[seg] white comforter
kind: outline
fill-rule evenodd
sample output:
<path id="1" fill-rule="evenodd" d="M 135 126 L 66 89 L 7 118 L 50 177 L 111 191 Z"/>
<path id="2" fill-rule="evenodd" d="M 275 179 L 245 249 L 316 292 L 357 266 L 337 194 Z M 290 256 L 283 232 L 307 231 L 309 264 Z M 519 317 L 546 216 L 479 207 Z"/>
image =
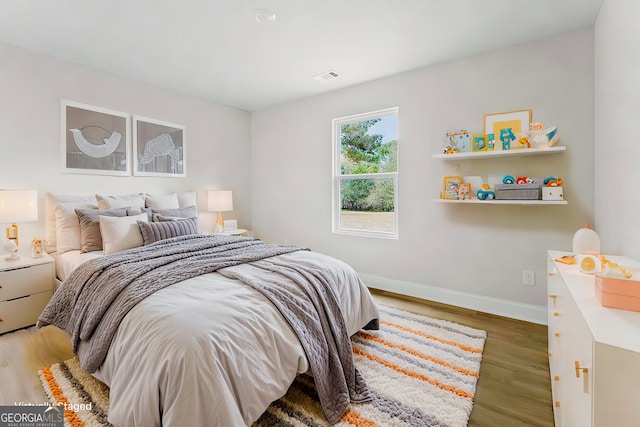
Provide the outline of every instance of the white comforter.
<path id="1" fill-rule="evenodd" d="M 94 375 L 111 386 L 110 397 L 109 421 L 117 426 L 217 426 L 232 427 L 252 424 L 263 412 L 270 403 L 283 395 L 298 374 L 306 372 L 308 368 L 306 356 L 294 332 L 275 307 L 260 293 L 236 280 L 227 278 L 223 274 L 242 265 L 187 280 L 165 288 L 148 297 L 132 309 L 123 320 L 102 366 Z M 339 260 L 313 252 L 299 251 L 278 257 L 298 263 L 321 263 L 332 271 L 338 285 L 335 292 L 339 299 L 350 336 L 379 315 L 368 291 L 352 268 Z"/>

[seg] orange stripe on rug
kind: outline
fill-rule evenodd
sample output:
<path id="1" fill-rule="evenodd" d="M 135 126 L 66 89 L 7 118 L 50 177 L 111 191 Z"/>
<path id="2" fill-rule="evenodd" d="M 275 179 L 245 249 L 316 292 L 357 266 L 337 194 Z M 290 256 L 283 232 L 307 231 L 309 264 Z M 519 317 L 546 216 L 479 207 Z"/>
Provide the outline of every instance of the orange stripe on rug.
<path id="1" fill-rule="evenodd" d="M 418 379 L 438 387 L 443 390 L 453 393 L 461 397 L 473 400 L 474 395 L 466 391 L 450 385 L 446 384 L 422 374 L 401 367 L 380 357 L 365 351 L 359 348 L 355 347 L 353 349 L 353 353 L 367 358 L 371 360 L 405 375 Z"/>
<path id="2" fill-rule="evenodd" d="M 391 348 L 400 350 L 422 359 L 427 360 L 456 371 L 462 374 L 478 378 L 480 373 L 477 371 L 468 369 L 451 363 L 444 360 L 424 353 L 402 344 L 398 344 L 381 338 L 380 337 L 363 331 L 359 331 L 358 335 L 368 340 L 379 343 Z"/>
<path id="3" fill-rule="evenodd" d="M 52 395 L 58 403 L 62 403 L 68 408 L 71 404 L 65 396 L 64 393 L 58 384 L 50 368 L 48 367 L 42 369 L 42 376 L 46 381 L 48 385 Z M 63 414 L 72 427 L 84 427 L 84 423 L 77 415 L 75 411 L 65 409 Z"/>
<path id="4" fill-rule="evenodd" d="M 473 353 L 482 354 L 483 351 L 482 348 L 477 348 L 441 338 L 428 333 L 395 323 L 383 320 L 380 320 L 380 323 L 389 326 L 408 332 L 418 335 L 422 337 L 436 341 L 459 348 L 465 351 Z"/>
<path id="5" fill-rule="evenodd" d="M 358 412 L 352 408 L 349 408 L 340 421 L 346 422 L 354 426 L 359 427 L 378 427 L 378 424 L 372 420 L 365 418 Z"/>

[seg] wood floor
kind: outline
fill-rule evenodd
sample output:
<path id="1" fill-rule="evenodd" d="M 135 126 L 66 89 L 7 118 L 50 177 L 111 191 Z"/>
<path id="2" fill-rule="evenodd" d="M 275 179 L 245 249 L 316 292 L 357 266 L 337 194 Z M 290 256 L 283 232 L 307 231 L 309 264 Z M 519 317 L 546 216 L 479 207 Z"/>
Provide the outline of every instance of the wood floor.
<path id="1" fill-rule="evenodd" d="M 546 326 L 506 318 L 489 314 L 397 295 L 372 289 L 375 299 L 380 303 L 415 313 L 456 322 L 467 326 L 485 330 L 487 335 L 473 409 L 468 426 L 481 427 L 500 427 L 531 426 L 550 427 L 554 426 L 548 361 L 547 334 Z"/>
<path id="2" fill-rule="evenodd" d="M 375 300 L 381 303 L 408 311 L 448 320 L 487 331 L 488 336 L 485 346 L 474 406 L 469 425 L 475 427 L 553 426 L 553 421 L 547 353 L 547 327 L 488 314 L 372 290 Z M 13 405 L 19 402 L 41 403 L 47 401 L 37 375 L 38 369 L 56 362 L 66 360 L 72 356 L 69 340 L 63 332 L 53 327 L 48 327 L 41 329 L 31 328 L 0 336 L 0 405 Z"/>

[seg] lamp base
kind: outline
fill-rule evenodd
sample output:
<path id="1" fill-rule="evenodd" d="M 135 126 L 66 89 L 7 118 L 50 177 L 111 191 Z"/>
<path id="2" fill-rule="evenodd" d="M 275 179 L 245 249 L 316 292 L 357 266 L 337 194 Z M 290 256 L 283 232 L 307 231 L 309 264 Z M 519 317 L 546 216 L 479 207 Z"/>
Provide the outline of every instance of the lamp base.
<path id="1" fill-rule="evenodd" d="M 3 259 L 6 261 L 16 261 L 20 259 L 20 255 L 19 255 L 16 253 L 12 253 L 8 255 Z"/>
<path id="2" fill-rule="evenodd" d="M 13 238 L 8 238 L 3 244 L 2 248 L 7 255 L 4 259 L 6 261 L 15 261 L 20 259 L 18 252 L 17 239 Z"/>
<path id="3" fill-rule="evenodd" d="M 10 225 L 10 226 L 6 228 L 6 237 L 7 239 L 15 241 L 16 245 L 18 245 L 18 228 L 17 224 L 14 223 Z"/>
<path id="4" fill-rule="evenodd" d="M 222 213 L 221 211 L 218 211 L 215 226 L 215 231 L 219 233 L 223 232 L 224 230 L 224 222 L 223 218 Z"/>

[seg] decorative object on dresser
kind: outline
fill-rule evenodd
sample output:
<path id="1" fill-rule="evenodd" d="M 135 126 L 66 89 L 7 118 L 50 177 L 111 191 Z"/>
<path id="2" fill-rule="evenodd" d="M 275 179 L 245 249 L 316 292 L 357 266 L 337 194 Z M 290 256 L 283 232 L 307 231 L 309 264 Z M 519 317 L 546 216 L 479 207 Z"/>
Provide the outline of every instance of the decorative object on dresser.
<path id="1" fill-rule="evenodd" d="M 129 159 L 130 145 L 130 118 L 129 114 L 104 108 L 91 106 L 63 99 L 61 103 L 61 149 L 62 171 L 68 173 L 95 174 L 107 175 L 126 176 L 130 175 L 130 163 Z"/>
<path id="2" fill-rule="evenodd" d="M 41 258 L 33 259 L 25 256 L 16 261 L 8 262 L 0 261 L 0 334 L 35 324 L 39 315 L 52 297 L 54 282 L 54 269 L 53 258 L 46 253 Z"/>
<path id="3" fill-rule="evenodd" d="M 208 211 L 217 212 L 215 232 L 219 233 L 224 231 L 225 227 L 222 212 L 233 210 L 233 204 L 232 191 L 228 190 L 222 190 L 220 191 L 208 191 Z"/>
<path id="4" fill-rule="evenodd" d="M 184 126 L 154 119 L 147 118 L 134 115 L 133 119 L 134 123 L 133 140 L 134 176 L 157 176 L 186 177 L 186 130 Z"/>
<path id="5" fill-rule="evenodd" d="M 556 427 L 571 426 L 589 427 L 596 426 L 637 427 L 640 423 L 640 413 L 637 409 L 637 397 L 640 393 L 640 313 L 602 306 L 596 297 L 597 275 L 581 273 L 579 263 L 567 264 L 567 259 L 573 254 L 548 250 L 548 348 L 555 423 Z M 608 262 L 631 269 L 640 267 L 640 263 L 625 257 L 606 256 Z"/>
<path id="6" fill-rule="evenodd" d="M 20 258 L 17 254 L 19 243 L 17 222 L 22 222 L 37 221 L 38 217 L 37 198 L 37 192 L 34 190 L 0 190 L 0 223 L 12 223 L 6 230 L 6 238 L 11 241 L 14 245 L 4 245 L 3 248 L 10 254 L 5 260 L 16 260 Z"/>

